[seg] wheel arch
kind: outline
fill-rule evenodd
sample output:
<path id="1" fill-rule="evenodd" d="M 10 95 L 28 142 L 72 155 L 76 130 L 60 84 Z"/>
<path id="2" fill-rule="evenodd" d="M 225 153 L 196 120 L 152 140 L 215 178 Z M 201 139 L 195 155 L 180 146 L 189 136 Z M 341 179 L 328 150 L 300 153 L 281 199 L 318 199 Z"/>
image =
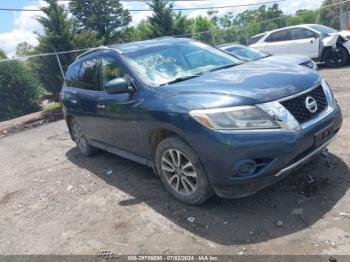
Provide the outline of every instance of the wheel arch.
<path id="1" fill-rule="evenodd" d="M 65 119 L 69 132 L 70 136 L 73 141 L 75 141 L 75 139 L 72 132 L 72 128 L 71 126 L 72 120 L 75 118 L 71 115 L 67 115 L 66 117 L 65 115 Z"/>
<path id="2" fill-rule="evenodd" d="M 175 136 L 181 139 L 187 144 L 188 144 L 185 138 L 179 134 L 179 132 L 166 128 L 155 128 L 151 133 L 148 140 L 148 143 L 150 147 L 150 152 L 151 160 L 152 160 L 155 173 L 156 174 L 158 175 L 158 173 L 156 169 L 155 158 L 157 147 L 162 140 L 168 137 Z"/>

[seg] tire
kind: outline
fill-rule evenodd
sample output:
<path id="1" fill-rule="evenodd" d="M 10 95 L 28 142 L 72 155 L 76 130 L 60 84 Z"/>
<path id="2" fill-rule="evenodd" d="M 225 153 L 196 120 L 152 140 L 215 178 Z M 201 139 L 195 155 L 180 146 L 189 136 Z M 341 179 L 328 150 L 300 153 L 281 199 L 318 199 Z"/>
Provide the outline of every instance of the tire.
<path id="1" fill-rule="evenodd" d="M 70 126 L 73 138 L 76 143 L 77 146 L 81 153 L 86 156 L 91 156 L 97 153 L 98 151 L 98 149 L 90 145 L 89 144 L 87 139 L 80 126 L 76 120 L 74 119 L 73 118 L 70 122 Z"/>
<path id="2" fill-rule="evenodd" d="M 349 56 L 348 52 L 346 48 L 342 46 L 337 46 L 336 50 L 333 50 L 333 48 L 329 48 L 325 50 L 323 57 L 323 61 L 327 64 L 326 65 L 332 68 L 341 67 L 346 65 L 348 61 L 349 57 Z"/>
<path id="3" fill-rule="evenodd" d="M 182 202 L 187 204 L 196 205 L 202 204 L 213 195 L 213 191 L 210 185 L 204 169 L 201 164 L 199 159 L 195 152 L 183 141 L 176 136 L 166 138 L 160 142 L 156 150 L 155 159 L 157 170 L 162 182 L 167 190 L 173 197 Z M 178 160 L 180 155 L 180 162 Z"/>

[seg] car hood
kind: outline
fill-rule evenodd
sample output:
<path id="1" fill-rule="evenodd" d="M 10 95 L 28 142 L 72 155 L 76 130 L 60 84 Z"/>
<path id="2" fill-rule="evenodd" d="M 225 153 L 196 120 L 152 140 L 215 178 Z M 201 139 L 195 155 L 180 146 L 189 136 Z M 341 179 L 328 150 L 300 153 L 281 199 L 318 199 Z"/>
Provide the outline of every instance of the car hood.
<path id="1" fill-rule="evenodd" d="M 350 31 L 348 31 L 342 30 L 344 31 L 340 31 L 336 33 L 328 34 L 331 35 L 337 35 L 338 34 L 346 38 L 350 36 Z"/>
<path id="2" fill-rule="evenodd" d="M 264 62 L 256 61 L 247 63 L 231 68 L 213 72 L 206 73 L 198 77 L 174 84 L 163 86 L 158 88 L 158 95 L 162 98 L 167 99 L 167 103 L 175 105 L 180 103 L 185 107 L 192 109 L 197 107 L 202 108 L 209 108 L 223 106 L 250 105 L 272 101 L 292 95 L 314 86 L 322 81 L 319 73 L 300 66 L 286 65 L 274 65 Z M 173 99 L 171 103 L 168 99 Z"/>
<path id="3" fill-rule="evenodd" d="M 302 64 L 311 60 L 309 57 L 301 55 L 275 55 L 264 58 L 262 61 L 271 63 L 284 64 L 291 64 L 298 65 Z"/>

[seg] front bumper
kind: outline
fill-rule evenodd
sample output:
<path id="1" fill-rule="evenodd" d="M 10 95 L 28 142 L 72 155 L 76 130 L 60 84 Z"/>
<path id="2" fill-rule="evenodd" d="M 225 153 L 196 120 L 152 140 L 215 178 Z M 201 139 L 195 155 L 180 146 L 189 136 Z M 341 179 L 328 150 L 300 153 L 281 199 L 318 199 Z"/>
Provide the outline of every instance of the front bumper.
<path id="1" fill-rule="evenodd" d="M 219 196 L 229 198 L 237 198 L 251 195 L 264 188 L 275 183 L 284 178 L 294 170 L 307 162 L 327 147 L 342 125 L 342 114 L 338 104 L 334 111 L 319 121 L 297 132 L 292 132 L 282 129 L 273 131 L 218 133 L 208 131 L 193 146 L 200 158 L 203 165 L 206 170 L 209 180 L 214 189 Z M 238 176 L 238 172 L 235 167 L 235 162 L 247 159 L 268 159 L 267 164 L 252 175 L 244 177 Z M 333 131 L 328 140 L 320 145 L 315 145 L 315 134 L 332 124 Z"/>

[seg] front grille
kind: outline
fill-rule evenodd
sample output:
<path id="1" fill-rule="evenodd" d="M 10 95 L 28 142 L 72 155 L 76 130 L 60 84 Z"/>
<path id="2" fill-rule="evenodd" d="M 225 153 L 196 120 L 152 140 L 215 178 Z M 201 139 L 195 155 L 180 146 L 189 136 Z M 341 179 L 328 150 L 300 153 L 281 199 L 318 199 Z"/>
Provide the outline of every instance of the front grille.
<path id="1" fill-rule="evenodd" d="M 327 100 L 325 94 L 321 85 L 316 88 L 308 92 L 301 95 L 282 102 L 281 103 L 295 118 L 300 124 L 302 124 L 316 117 L 327 108 Z M 316 100 L 317 104 L 317 111 L 313 113 L 309 111 L 306 107 L 306 98 L 308 97 L 310 96 Z"/>
<path id="2" fill-rule="evenodd" d="M 314 69 L 315 68 L 314 63 L 312 60 L 310 60 L 306 62 L 299 64 L 302 66 L 307 67 L 311 69 Z"/>

